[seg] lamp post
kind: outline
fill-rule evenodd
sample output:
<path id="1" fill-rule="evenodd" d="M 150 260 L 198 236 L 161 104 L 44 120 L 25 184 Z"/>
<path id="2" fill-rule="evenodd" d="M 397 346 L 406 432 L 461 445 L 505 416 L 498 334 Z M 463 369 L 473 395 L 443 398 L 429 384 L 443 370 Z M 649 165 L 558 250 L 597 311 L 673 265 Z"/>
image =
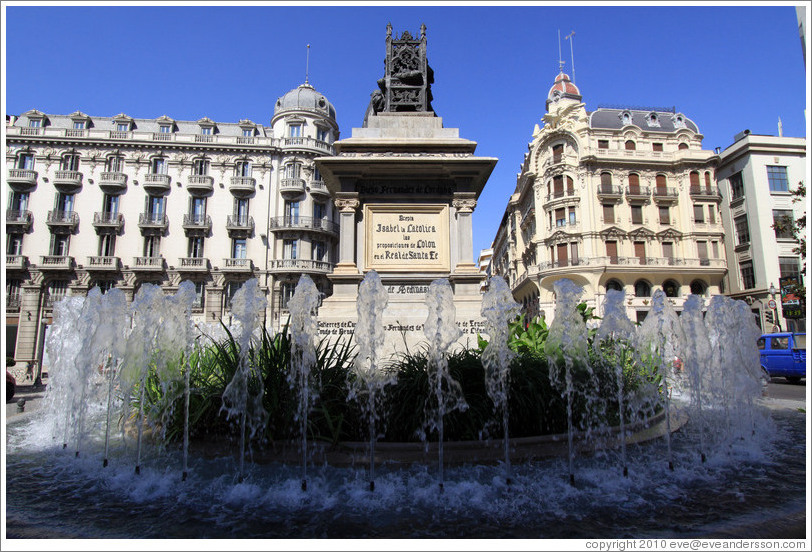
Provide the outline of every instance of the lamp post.
<path id="1" fill-rule="evenodd" d="M 778 328 L 781 332 L 781 327 L 777 312 L 777 305 L 775 301 L 776 289 L 772 282 L 770 285 L 769 291 L 771 298 L 770 307 L 771 305 L 773 309 L 774 319 L 774 323 Z"/>

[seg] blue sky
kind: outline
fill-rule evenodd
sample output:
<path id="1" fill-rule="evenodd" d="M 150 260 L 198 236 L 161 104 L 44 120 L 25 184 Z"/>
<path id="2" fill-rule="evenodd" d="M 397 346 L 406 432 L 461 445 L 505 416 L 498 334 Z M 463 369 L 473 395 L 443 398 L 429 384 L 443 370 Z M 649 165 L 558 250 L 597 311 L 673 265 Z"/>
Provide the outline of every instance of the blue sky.
<path id="1" fill-rule="evenodd" d="M 112 116 L 122 112 L 142 119 L 165 115 L 181 120 L 207 118 L 230 123 L 246 118 L 268 125 L 276 98 L 305 81 L 306 44 L 310 44 L 309 81 L 335 105 L 343 139 L 362 123 L 369 96 L 383 72 L 385 25 L 391 21 L 396 33 L 418 33 L 422 22 L 427 26 L 429 62 L 435 73 L 433 107 L 446 126 L 459 128 L 461 137 L 478 142 L 477 154 L 500 159 L 474 212 L 474 256 L 492 242 L 533 130 L 543 115 L 545 98 L 558 72 L 559 30 L 565 71 L 573 77 L 570 43 L 563 38 L 573 30 L 574 78 L 589 112 L 601 104 L 675 107 L 698 124 L 706 149 L 729 146 L 735 134 L 746 128 L 761 134 L 776 134 L 779 116 L 786 136 L 806 136 L 805 106 L 807 101 L 804 66 L 795 10 L 791 5 L 740 6 L 568 6 L 554 5 L 486 6 L 287 6 L 253 4 L 242 6 L 149 5 L 5 6 L 5 114 L 18 114 L 33 108 L 49 113 L 68 114 L 78 109 L 92 116 Z"/>

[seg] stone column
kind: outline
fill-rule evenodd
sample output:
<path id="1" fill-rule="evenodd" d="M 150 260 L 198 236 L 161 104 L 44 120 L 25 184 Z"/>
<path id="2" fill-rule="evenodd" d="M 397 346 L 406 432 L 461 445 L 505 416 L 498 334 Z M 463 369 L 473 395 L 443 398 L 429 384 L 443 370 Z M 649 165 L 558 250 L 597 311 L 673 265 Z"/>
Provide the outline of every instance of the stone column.
<path id="1" fill-rule="evenodd" d="M 334 270 L 334 274 L 359 274 L 355 258 L 356 225 L 355 221 L 356 217 L 356 211 L 360 205 L 360 200 L 353 198 L 338 198 L 333 201 L 335 205 L 340 211 L 340 231 L 339 254 L 339 261 Z"/>
<path id="2" fill-rule="evenodd" d="M 458 262 L 454 270 L 456 272 L 477 272 L 473 256 L 472 221 L 472 213 L 477 203 L 475 199 L 468 198 L 464 199 L 454 199 L 452 205 L 456 211 L 458 233 L 457 238 L 459 257 Z"/>

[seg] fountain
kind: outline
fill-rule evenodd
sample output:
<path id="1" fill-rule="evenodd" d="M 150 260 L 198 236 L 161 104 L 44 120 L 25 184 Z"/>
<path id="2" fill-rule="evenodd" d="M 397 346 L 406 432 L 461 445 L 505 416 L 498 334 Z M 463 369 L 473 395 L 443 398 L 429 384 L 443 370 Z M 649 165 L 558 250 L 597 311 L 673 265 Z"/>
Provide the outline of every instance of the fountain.
<path id="1" fill-rule="evenodd" d="M 396 376 L 394 372 L 382 369 L 379 364 L 379 352 L 383 347 L 385 334 L 382 314 L 388 302 L 388 294 L 375 270 L 371 270 L 365 277 L 359 286 L 357 309 L 358 319 L 354 335 L 358 346 L 358 352 L 353 367 L 354 378 L 349 381 L 350 389 L 348 398 L 359 402 L 369 424 L 369 490 L 374 491 L 375 451 L 375 443 L 378 438 L 376 423 L 380 417 L 384 387 L 396 382 Z"/>
<path id="2" fill-rule="evenodd" d="M 424 327 L 424 334 L 428 340 L 428 374 L 429 388 L 434 395 L 437 404 L 427 407 L 426 425 L 430 432 L 436 430 L 438 434 L 438 478 L 441 491 L 444 487 L 444 461 L 443 457 L 444 437 L 444 416 L 454 410 L 466 410 L 467 406 L 459 383 L 453 379 L 448 371 L 448 363 L 445 355 L 449 349 L 459 338 L 462 334 L 461 330 L 456 326 L 453 293 L 450 283 L 445 278 L 431 281 L 425 302 L 428 307 L 428 314 Z M 423 438 L 428 439 L 424 429 Z"/>
<path id="3" fill-rule="evenodd" d="M 235 418 L 240 419 L 240 428 L 239 437 L 240 441 L 238 454 L 239 462 L 238 481 L 243 481 L 246 437 L 253 438 L 264 426 L 267 414 L 262 405 L 263 390 L 263 378 L 250 360 L 249 353 L 252 335 L 260 323 L 260 317 L 264 311 L 266 304 L 264 293 L 260 290 L 256 278 L 246 281 L 232 298 L 231 305 L 232 314 L 239 326 L 239 336 L 236 342 L 236 350 L 232 346 L 232 354 L 237 357 L 237 368 L 231 381 L 225 389 L 221 411 L 225 411 L 228 419 Z M 256 389 L 249 389 L 253 383 Z"/>
<path id="4" fill-rule="evenodd" d="M 298 396 L 298 409 L 296 418 L 300 425 L 301 445 L 301 491 L 307 490 L 307 445 L 308 415 L 317 396 L 311 376 L 311 371 L 316 361 L 316 352 L 315 339 L 317 328 L 314 312 L 319 303 L 319 291 L 308 275 L 302 275 L 288 304 L 290 313 L 291 363 L 288 381 L 292 389 L 296 389 Z"/>
<path id="5" fill-rule="evenodd" d="M 481 314 L 486 320 L 486 332 L 490 339 L 480 358 L 485 369 L 487 390 L 497 412 L 501 411 L 502 416 L 505 462 L 505 479 L 507 484 L 511 483 L 508 424 L 509 420 L 508 397 L 510 364 L 516 355 L 508 346 L 509 324 L 518 314 L 521 307 L 514 300 L 510 290 L 503 278 L 497 276 L 490 279 L 488 289 L 483 298 Z"/>
<path id="6" fill-rule="evenodd" d="M 131 396 L 141 397 L 143 381 L 157 382 L 159 366 L 166 360 L 165 372 L 191 346 L 190 319 L 180 289 L 174 298 L 155 295 L 143 285 L 132 306 L 132 325 L 115 292 L 58 301 L 46 345 L 50 359 L 48 387 L 41 409 L 8 419 L 6 450 L 6 523 L 8 538 L 220 538 L 234 536 L 245 538 L 609 538 L 630 535 L 661 538 L 794 536 L 805 520 L 805 415 L 762 398 L 752 316 L 742 302 L 713 297 L 702 322 L 702 300 L 688 297 L 678 330 L 671 325 L 663 302 L 662 316 L 651 314 L 648 355 L 617 349 L 622 341 L 639 343 L 622 311 L 623 295 L 609 296 L 590 351 L 587 327 L 575 305 L 581 290 L 569 282 L 556 283 L 558 305 L 546 347 L 557 392 L 570 399 L 568 432 L 539 441 L 555 453 L 496 463 L 443 465 L 443 414 L 466 404 L 448 370 L 447 357 L 457 330 L 445 300 L 449 283 L 437 280 L 428 296 L 430 314 L 425 330 L 429 345 L 430 395 L 436 403 L 423 430 L 439 434 L 441 496 L 437 492 L 437 477 L 420 462 L 383 461 L 376 464 L 374 493 L 359 491 L 367 466 L 318 463 L 309 474 L 304 453 L 302 467 L 257 456 L 240 483 L 228 475 L 233 458 L 215 442 L 195 442 L 185 481 L 178 476 L 180 462 L 187 473 L 187 449 L 160 443 L 162 414 L 140 400 L 135 415 L 128 414 Z M 626 354 L 630 364 L 654 358 L 652 376 L 664 374 L 673 391 L 666 419 L 663 388 L 617 382 L 605 394 L 617 397 L 622 423 L 618 430 L 626 477 L 619 476 L 617 463 L 610 455 L 592 454 L 589 426 L 579 409 L 590 403 L 593 383 L 577 363 L 594 353 L 605 360 Z M 302 304 L 293 303 L 291 336 L 297 340 L 291 382 L 307 382 L 312 339 L 314 295 L 302 278 Z M 249 351 L 261 304 L 247 303 L 245 321 L 231 329 L 241 344 L 234 357 L 245 380 L 258 379 Z M 252 394 L 241 395 L 240 424 L 246 422 L 244 436 L 260 436 L 261 402 Z M 169 309 L 177 313 L 172 332 L 177 351 L 164 351 L 159 338 L 151 339 L 148 322 L 165 329 Z M 152 428 L 138 442 L 138 475 L 133 473 L 131 436 L 147 417 Z M 101 358 L 108 368 L 88 370 L 81 346 L 97 335 L 95 366 Z M 301 425 L 317 390 L 299 386 Z M 573 481 L 573 443 L 579 443 L 577 487 L 558 475 L 568 467 Z M 363 368 L 383 361 L 374 354 L 374 323 L 368 328 L 371 348 Z M 681 350 L 684 374 L 671 370 L 670 351 Z M 107 430 L 106 420 L 118 420 L 122 430 L 118 439 Z M 81 436 L 81 457 L 62 451 Z M 163 399 L 183 404 L 187 399 L 171 389 Z M 501 482 L 509 465 L 512 493 L 505 493 Z M 122 323 L 114 328 L 102 327 L 114 311 Z M 661 463 L 665 447 L 670 448 L 673 471 Z M 388 459 L 406 444 L 386 443 Z M 513 438 L 508 446 L 517 447 L 539 438 Z M 371 436 L 383 433 L 380 410 Z M 556 441 L 567 441 L 566 453 L 558 455 Z M 476 443 L 445 443 L 456 451 Z M 269 448 L 263 439 L 256 439 L 256 449 Z M 109 456 L 108 468 L 99 471 L 98 464 Z M 666 423 L 675 432 L 664 442 Z M 84 414 L 78 415 L 84 387 Z M 257 291 L 246 283 L 245 296 Z M 488 334 L 494 344 L 499 330 Z M 509 396 L 512 412 L 519 412 Z"/>

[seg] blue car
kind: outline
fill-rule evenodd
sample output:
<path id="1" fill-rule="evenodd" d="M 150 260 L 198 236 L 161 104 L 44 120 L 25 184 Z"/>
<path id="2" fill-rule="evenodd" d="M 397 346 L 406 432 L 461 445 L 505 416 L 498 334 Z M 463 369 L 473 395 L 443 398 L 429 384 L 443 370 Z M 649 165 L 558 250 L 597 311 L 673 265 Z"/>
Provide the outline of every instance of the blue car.
<path id="1" fill-rule="evenodd" d="M 801 379 L 806 377 L 806 333 L 781 332 L 762 335 L 757 342 L 760 353 L 762 369 L 771 377 L 784 377 L 791 383 L 799 383 Z"/>

